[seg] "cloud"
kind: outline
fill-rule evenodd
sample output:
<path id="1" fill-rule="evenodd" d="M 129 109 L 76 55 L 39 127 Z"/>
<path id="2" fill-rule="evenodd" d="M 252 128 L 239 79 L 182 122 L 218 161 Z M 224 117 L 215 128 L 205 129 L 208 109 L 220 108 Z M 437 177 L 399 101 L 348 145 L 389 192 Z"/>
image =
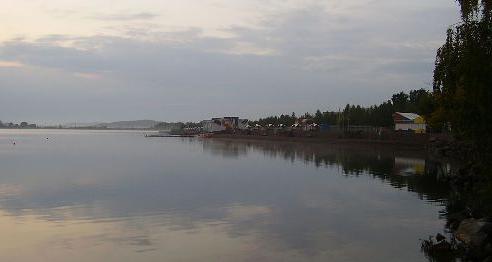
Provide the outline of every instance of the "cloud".
<path id="1" fill-rule="evenodd" d="M 77 72 L 73 74 L 75 75 L 74 76 L 83 78 L 97 80 L 95 79 L 100 79 L 102 76 L 100 74 L 94 73 L 85 73 Z"/>
<path id="2" fill-rule="evenodd" d="M 33 79 L 49 71 L 52 78 L 45 81 L 12 81 L 12 76 L 0 77 L 0 83 L 10 83 L 1 92 L 15 93 L 19 90 L 32 90 L 31 83 L 38 83 L 39 88 L 73 90 L 62 92 L 71 105 L 77 105 L 90 116 L 83 108 L 85 103 L 76 99 L 82 97 L 110 104 L 113 108 L 105 108 L 108 119 L 86 119 L 91 120 L 118 120 L 124 118 L 151 118 L 167 120 L 197 120 L 215 115 L 235 114 L 251 118 L 271 114 L 335 109 L 348 103 L 374 104 L 385 100 L 394 92 L 424 87 L 432 78 L 432 68 L 436 49 L 444 39 L 446 27 L 457 17 L 453 4 L 445 5 L 447 0 L 430 3 L 423 1 L 401 4 L 389 0 L 373 1 L 361 0 L 351 4 L 339 0 L 325 5 L 292 1 L 284 4 L 289 7 L 273 8 L 283 3 L 273 1 L 254 23 L 247 25 L 225 25 L 218 36 L 211 36 L 205 27 L 165 27 L 156 20 L 151 23 L 130 20 L 117 24 L 104 24 L 104 33 L 89 35 L 48 34 L 36 39 L 17 38 L 0 44 L 0 61 L 13 61 L 30 67 L 32 75 L 22 76 Z M 61 118 L 60 112 L 51 112 L 47 110 L 44 115 L 57 115 Z M 47 96 L 43 104 L 49 104 L 53 100 Z M 100 109 L 106 105 L 91 104 Z M 84 88 L 79 84 L 90 82 Z M 64 83 L 63 87 L 54 83 Z M 76 90 L 82 91 L 74 96 Z M 6 101 L 4 107 L 12 102 Z M 129 102 L 124 106 L 121 101 Z"/>
<path id="3" fill-rule="evenodd" d="M 90 19 L 100 20 L 109 21 L 121 21 L 142 20 L 148 20 L 153 19 L 160 16 L 158 14 L 147 12 L 139 12 L 141 13 L 127 14 L 107 14 L 103 15 L 101 14 L 88 17 Z"/>
<path id="4" fill-rule="evenodd" d="M 17 68 L 22 67 L 25 65 L 20 62 L 16 61 L 4 61 L 0 60 L 0 67 L 9 68 L 7 67 L 13 68 Z"/>

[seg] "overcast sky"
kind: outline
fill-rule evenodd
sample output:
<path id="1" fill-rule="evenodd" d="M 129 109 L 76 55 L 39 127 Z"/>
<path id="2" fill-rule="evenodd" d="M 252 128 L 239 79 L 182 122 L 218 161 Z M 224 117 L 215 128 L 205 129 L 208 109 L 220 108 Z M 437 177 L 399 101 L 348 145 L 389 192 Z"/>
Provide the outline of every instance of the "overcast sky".
<path id="1" fill-rule="evenodd" d="M 207 119 L 213 116 L 231 115 L 252 118 L 293 111 L 297 113 L 312 112 L 317 109 L 336 110 L 348 103 L 368 105 L 382 102 L 398 91 L 430 87 L 436 49 L 444 42 L 446 28 L 458 20 L 458 7 L 454 0 L 328 0 L 324 1 L 270 0 L 178 0 L 172 1 L 132 0 L 2 0 L 0 12 L 0 121 L 31 121 L 39 123 L 52 123 L 152 119 L 166 121 Z"/>

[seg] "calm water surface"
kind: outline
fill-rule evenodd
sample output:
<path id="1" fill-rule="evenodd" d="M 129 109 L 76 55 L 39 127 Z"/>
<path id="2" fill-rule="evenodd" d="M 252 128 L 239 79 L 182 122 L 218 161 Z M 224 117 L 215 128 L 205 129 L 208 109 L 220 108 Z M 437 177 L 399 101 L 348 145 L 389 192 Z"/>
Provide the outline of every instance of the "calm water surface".
<path id="1" fill-rule="evenodd" d="M 433 174 L 434 165 L 421 152 L 384 149 L 271 143 L 169 138 L 144 138 L 141 132 L 34 130 L 0 130 L 0 261 L 427 261 L 420 251 L 420 239 L 443 230 L 445 222 L 439 216 L 447 190 L 446 186 L 438 182 Z"/>

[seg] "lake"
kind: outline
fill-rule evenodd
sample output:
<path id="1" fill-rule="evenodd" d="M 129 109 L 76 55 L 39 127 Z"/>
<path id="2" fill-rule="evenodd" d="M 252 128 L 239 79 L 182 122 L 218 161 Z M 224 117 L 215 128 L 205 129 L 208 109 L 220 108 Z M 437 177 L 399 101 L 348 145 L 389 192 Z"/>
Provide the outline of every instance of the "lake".
<path id="1" fill-rule="evenodd" d="M 282 143 L 186 138 L 145 138 L 142 131 L 32 130 L 0 130 L 0 261 L 428 261 L 420 250 L 420 240 L 445 229 L 445 220 L 442 216 L 448 187 L 438 179 L 440 166 L 419 150 L 383 148 L 379 147 Z"/>

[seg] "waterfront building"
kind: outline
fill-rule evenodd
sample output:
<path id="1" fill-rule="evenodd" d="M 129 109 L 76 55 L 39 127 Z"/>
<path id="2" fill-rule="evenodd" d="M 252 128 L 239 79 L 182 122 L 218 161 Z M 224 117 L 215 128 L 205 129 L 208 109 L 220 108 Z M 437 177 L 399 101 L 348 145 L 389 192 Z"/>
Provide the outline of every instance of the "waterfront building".
<path id="1" fill-rule="evenodd" d="M 413 113 L 408 113 L 396 112 L 393 114 L 393 118 L 395 126 L 395 130 L 398 131 L 400 130 L 405 131 L 413 131 L 416 133 L 425 133 L 426 131 L 426 123 L 423 117 L 417 114 Z"/>
<path id="2" fill-rule="evenodd" d="M 222 117 L 218 118 L 213 118 L 210 120 L 206 120 L 202 121 L 202 123 L 203 131 L 212 133 L 215 132 L 220 132 L 228 130 L 241 130 L 248 129 L 248 119 L 241 119 L 238 117 Z"/>

